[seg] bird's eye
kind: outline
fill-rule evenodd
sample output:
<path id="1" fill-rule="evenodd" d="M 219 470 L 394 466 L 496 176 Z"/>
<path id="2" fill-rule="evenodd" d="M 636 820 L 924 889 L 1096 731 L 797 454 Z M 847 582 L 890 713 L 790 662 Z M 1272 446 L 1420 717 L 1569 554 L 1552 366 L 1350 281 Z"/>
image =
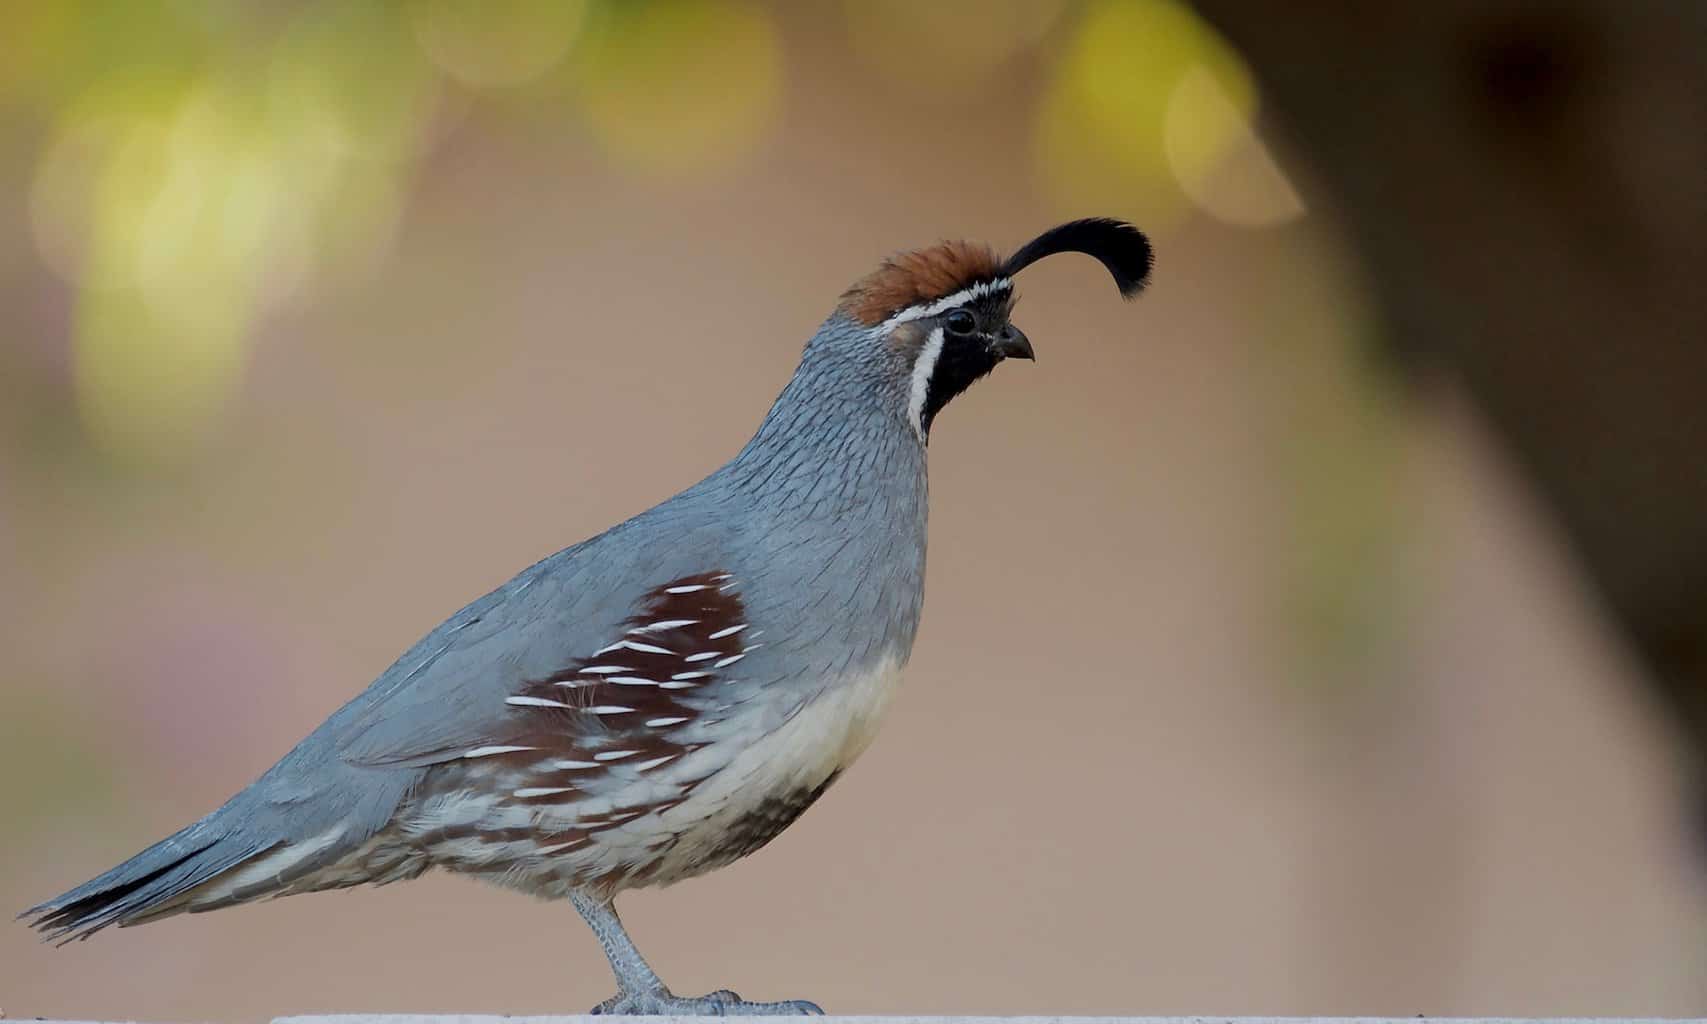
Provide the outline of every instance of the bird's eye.
<path id="1" fill-rule="evenodd" d="M 976 330 L 977 322 L 973 314 L 964 309 L 956 309 L 949 313 L 943 322 L 949 334 L 959 336 L 966 336 L 971 334 Z"/>

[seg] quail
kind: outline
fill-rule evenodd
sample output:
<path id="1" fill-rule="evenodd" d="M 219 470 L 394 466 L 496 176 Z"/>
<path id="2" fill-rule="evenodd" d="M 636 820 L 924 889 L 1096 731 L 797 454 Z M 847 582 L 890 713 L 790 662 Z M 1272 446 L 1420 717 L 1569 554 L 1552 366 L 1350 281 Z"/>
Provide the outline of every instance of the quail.
<path id="1" fill-rule="evenodd" d="M 92 880 L 23 913 L 33 928 L 62 943 L 106 929 L 292 894 L 409 879 L 436 867 L 574 905 L 598 936 L 619 988 L 593 1012 L 632 1014 L 819 1014 L 810 1001 L 747 1002 L 728 990 L 694 998 L 673 995 L 642 957 L 613 910 L 613 897 L 629 888 L 673 883 L 727 864 L 764 846 L 809 807 L 869 743 L 912 650 L 922 605 L 926 542 L 928 436 L 942 407 L 1006 358 L 1034 358 L 1028 337 L 1010 322 L 1014 275 L 1045 255 L 1075 251 L 1098 259 L 1129 298 L 1147 282 L 1152 248 L 1131 224 L 1097 217 L 1056 226 L 1004 259 L 982 244 L 952 241 L 894 255 L 851 287 L 807 343 L 797 369 L 746 446 L 699 483 L 599 535 L 547 557 L 448 618 L 272 767 L 215 811 Z"/>

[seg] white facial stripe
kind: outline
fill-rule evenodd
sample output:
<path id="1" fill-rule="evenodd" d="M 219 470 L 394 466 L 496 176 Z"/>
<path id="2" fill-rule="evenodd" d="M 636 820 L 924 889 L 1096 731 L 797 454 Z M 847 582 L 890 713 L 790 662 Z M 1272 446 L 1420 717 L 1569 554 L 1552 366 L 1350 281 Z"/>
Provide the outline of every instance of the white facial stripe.
<path id="1" fill-rule="evenodd" d="M 1001 291 L 1012 290 L 1012 281 L 1008 278 L 997 278 L 989 281 L 980 282 L 953 294 L 926 304 L 911 306 L 896 313 L 880 325 L 880 330 L 885 333 L 904 323 L 935 316 L 973 300 Z"/>
<path id="2" fill-rule="evenodd" d="M 923 417 L 930 381 L 944 344 L 944 329 L 940 327 L 933 330 L 921 348 L 912 372 L 908 411 L 909 420 L 922 440 L 925 435 Z"/>

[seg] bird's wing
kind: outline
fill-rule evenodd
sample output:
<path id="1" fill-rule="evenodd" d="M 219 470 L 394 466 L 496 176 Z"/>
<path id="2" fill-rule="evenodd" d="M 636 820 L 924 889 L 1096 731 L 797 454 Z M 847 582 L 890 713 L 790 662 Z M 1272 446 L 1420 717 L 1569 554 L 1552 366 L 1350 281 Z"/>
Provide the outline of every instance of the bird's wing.
<path id="1" fill-rule="evenodd" d="M 678 736 L 709 706 L 704 696 L 744 659 L 753 642 L 737 580 L 719 568 L 658 573 L 651 584 L 593 606 L 564 595 L 564 581 L 545 577 L 517 593 L 522 577 L 455 616 L 419 644 L 375 685 L 372 698 L 339 729 L 339 755 L 348 763 L 367 766 L 419 767 L 464 759 L 518 756 L 535 761 L 552 756 L 568 766 L 653 762 L 685 752 Z"/>

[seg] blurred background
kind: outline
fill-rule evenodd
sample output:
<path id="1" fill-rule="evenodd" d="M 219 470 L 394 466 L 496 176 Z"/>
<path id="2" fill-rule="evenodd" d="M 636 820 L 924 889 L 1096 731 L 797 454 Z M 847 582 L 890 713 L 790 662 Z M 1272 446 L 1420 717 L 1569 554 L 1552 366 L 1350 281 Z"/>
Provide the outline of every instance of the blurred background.
<path id="1" fill-rule="evenodd" d="M 847 1013 L 1690 1014 L 1707 1006 L 1707 905 L 1676 734 L 1591 579 L 1470 390 L 1394 357 L 1382 298 L 1309 165 L 1277 141 L 1261 78 L 1197 12 L 1169 1 L 836 3 L 85 0 L 9 7 L 0 67 L 0 909 L 14 912 L 92 875 L 218 805 L 455 608 L 535 560 L 687 486 L 743 444 L 839 291 L 891 250 L 963 235 L 1010 247 L 1069 216 L 1120 215 L 1149 230 L 1159 253 L 1153 288 L 1131 307 L 1084 261 L 1053 260 L 1028 273 L 1018 317 L 1042 358 L 1004 370 L 956 405 L 934 432 L 930 602 L 906 687 L 861 767 L 774 845 L 727 871 L 621 904 L 637 940 L 677 991 L 811 998 Z M 415 883 L 181 917 L 54 950 L 17 924 L 0 928 L 0 1008 L 14 1017 L 250 1021 L 310 1011 L 580 1012 L 613 989 L 594 940 L 571 910 L 436 874 Z"/>

